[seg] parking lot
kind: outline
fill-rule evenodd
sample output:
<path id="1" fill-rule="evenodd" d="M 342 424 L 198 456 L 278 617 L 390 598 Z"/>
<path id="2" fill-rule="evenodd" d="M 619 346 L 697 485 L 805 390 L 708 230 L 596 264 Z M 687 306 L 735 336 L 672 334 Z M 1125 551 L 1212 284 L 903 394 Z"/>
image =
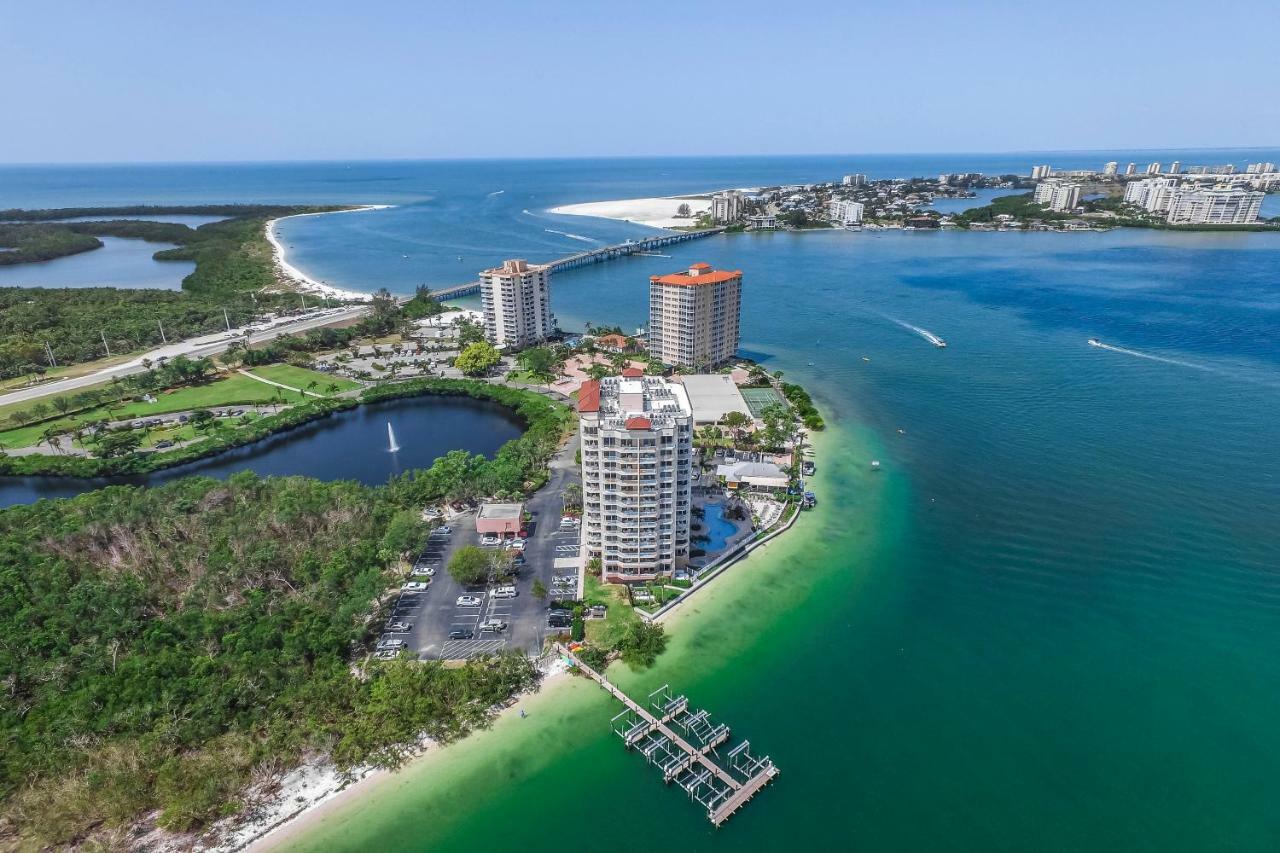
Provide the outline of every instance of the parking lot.
<path id="1" fill-rule="evenodd" d="M 574 599 L 582 595 L 578 528 L 561 526 L 561 492 L 578 477 L 572 463 L 577 441 L 562 450 L 552 467 L 552 480 L 524 505 L 533 518 L 526 526 L 528 535 L 520 555 L 523 561 L 513 581 L 514 596 L 495 595 L 495 584 L 465 587 L 448 574 L 448 562 L 459 547 L 480 544 L 474 510 L 449 517 L 444 526 L 433 532 L 414 564 L 414 573 L 396 600 L 383 638 L 404 641 L 420 658 L 458 660 L 511 647 L 531 653 L 539 652 L 547 635 L 550 599 Z M 537 579 L 550 591 L 541 601 L 531 593 Z M 459 603 L 463 596 L 472 596 L 476 602 Z M 425 582 L 426 590 L 408 586 Z M 488 551 L 499 546 L 485 546 Z"/>

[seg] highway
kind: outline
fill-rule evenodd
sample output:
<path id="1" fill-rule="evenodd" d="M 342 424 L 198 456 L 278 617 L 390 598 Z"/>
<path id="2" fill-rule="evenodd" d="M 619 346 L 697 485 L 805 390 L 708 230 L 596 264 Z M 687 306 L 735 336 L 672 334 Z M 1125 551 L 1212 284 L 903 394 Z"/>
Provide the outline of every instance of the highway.
<path id="1" fill-rule="evenodd" d="M 25 402 L 49 396 L 69 393 L 122 376 L 144 372 L 143 361 L 155 362 L 162 358 L 171 359 L 181 354 L 194 359 L 223 353 L 233 341 L 245 341 L 245 331 L 241 328 L 176 342 L 144 353 L 126 362 L 81 376 L 48 382 L 0 395 L 0 406 Z M 272 328 L 249 333 L 248 340 L 250 344 L 264 343 L 285 334 L 296 333 L 351 320 L 370 311 L 368 304 L 328 310 L 324 313 L 280 323 Z"/>

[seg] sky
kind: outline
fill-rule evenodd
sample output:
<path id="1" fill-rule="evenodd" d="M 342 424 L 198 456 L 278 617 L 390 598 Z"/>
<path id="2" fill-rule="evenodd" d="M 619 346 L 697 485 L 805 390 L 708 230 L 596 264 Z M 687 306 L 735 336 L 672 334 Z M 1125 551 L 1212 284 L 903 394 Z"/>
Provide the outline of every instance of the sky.
<path id="1" fill-rule="evenodd" d="M 0 163 L 299 160 L 1012 151 L 1274 146 L 1280 143 L 1280 66 L 1270 34 L 1276 7 L 1271 2 L 1035 2 L 841 0 L 833 2 L 683 0 L 618 3 L 553 0 L 514 2 L 221 0 L 211 3 L 0 0 L 0 80 L 5 81 Z"/>

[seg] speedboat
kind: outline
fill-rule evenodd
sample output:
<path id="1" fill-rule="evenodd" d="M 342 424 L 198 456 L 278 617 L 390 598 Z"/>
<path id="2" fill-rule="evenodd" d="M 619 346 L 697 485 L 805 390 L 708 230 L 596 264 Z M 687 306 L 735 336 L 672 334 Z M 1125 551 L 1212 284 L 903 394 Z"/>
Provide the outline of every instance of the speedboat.
<path id="1" fill-rule="evenodd" d="M 1095 347 L 1102 347 L 1102 342 L 1095 338 L 1088 339 L 1088 344 Z"/>

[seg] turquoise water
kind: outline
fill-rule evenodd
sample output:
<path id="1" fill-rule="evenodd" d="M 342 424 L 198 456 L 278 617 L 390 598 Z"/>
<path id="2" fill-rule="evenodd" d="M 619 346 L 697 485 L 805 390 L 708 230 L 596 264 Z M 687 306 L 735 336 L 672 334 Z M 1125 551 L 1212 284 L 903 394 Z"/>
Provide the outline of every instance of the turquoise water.
<path id="1" fill-rule="evenodd" d="M 613 703 L 596 689 L 573 688 L 451 753 L 444 765 L 399 777 L 392 788 L 336 815 L 298 845 L 310 850 L 462 850 L 495 843 L 551 852 L 572 841 L 624 851 L 823 849 L 1001 851 L 1271 851 L 1280 846 L 1273 780 L 1280 775 L 1280 453 L 1280 238 L 1267 234 L 1179 234 L 1119 231 L 1102 234 L 822 233 L 721 236 L 669 249 L 670 258 L 632 258 L 557 275 L 552 304 L 562 323 L 644 324 L 647 276 L 700 260 L 744 270 L 743 349 L 811 389 L 831 427 L 820 445 L 819 507 L 796 532 L 762 551 L 675 626 L 672 649 L 652 672 L 617 676 L 637 692 L 670 681 L 774 757 L 784 774 L 720 832 L 607 731 Z M 200 166 L 102 177 L 88 203 L 187 199 L 403 202 L 396 211 L 291 221 L 300 266 L 330 281 L 384 283 L 400 290 L 519 252 L 536 260 L 579 247 L 521 209 L 564 203 L 867 172 L 884 176 L 1090 164 L 1173 157 L 1105 152 L 1072 156 L 1021 155 L 670 161 L 254 166 L 235 172 Z M 9 195 L 67 203 L 55 173 L 46 184 L 26 174 L 0 184 Z M 644 229 L 576 217 L 564 231 L 600 241 Z M 1275 152 L 1180 155 L 1182 162 L 1278 158 Z M 945 337 L 947 349 L 932 347 L 911 326 Z"/>
<path id="2" fill-rule="evenodd" d="M 699 535 L 708 537 L 705 542 L 700 542 L 696 545 L 710 553 L 722 551 L 725 547 L 729 538 L 737 529 L 735 524 L 724 517 L 724 506 L 720 503 L 709 503 L 704 505 L 703 528 L 699 531 Z"/>

